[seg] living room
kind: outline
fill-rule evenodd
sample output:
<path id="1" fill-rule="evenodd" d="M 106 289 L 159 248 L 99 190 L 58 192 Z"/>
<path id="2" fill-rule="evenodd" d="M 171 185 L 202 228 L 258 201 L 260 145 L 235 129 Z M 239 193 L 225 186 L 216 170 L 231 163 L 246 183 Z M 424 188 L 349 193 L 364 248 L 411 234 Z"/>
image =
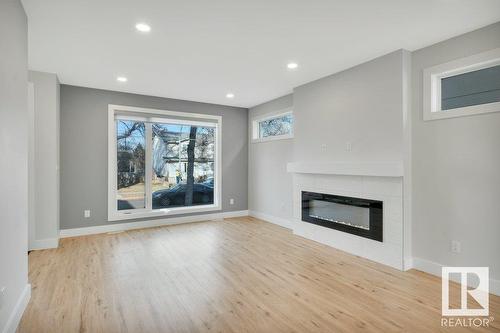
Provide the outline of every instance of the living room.
<path id="1" fill-rule="evenodd" d="M 5 0 L 0 5 L 1 76 L 0 81 L 2 184 L 0 239 L 0 332 L 279 332 L 500 331 L 500 204 L 500 28 L 500 2 L 487 0 L 365 1 L 226 1 L 204 2 Z"/>

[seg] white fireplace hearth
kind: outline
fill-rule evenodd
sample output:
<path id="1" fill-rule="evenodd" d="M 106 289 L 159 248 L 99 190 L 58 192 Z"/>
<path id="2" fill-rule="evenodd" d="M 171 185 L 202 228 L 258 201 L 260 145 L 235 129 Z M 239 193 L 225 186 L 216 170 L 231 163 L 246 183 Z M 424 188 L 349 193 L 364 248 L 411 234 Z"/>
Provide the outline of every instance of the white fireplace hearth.
<path id="1" fill-rule="evenodd" d="M 294 219 L 292 225 L 292 229 L 295 234 L 374 261 L 399 269 L 403 270 L 403 187 L 402 166 L 398 163 L 288 163 L 287 171 L 293 173 L 293 205 Z M 383 201 L 383 241 L 381 242 L 319 225 L 309 223 L 302 220 L 302 191 Z"/>

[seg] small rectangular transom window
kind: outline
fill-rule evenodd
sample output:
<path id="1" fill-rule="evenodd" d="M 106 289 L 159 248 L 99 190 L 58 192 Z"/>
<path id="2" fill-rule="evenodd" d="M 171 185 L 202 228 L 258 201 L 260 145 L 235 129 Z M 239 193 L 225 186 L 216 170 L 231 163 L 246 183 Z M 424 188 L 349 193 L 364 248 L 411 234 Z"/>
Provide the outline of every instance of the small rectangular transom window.
<path id="1" fill-rule="evenodd" d="M 429 68 L 424 71 L 424 120 L 429 120 L 472 115 L 500 111 L 500 49 L 493 50 Z"/>
<path id="2" fill-rule="evenodd" d="M 268 115 L 262 117 L 256 118 L 252 121 L 253 130 L 252 132 L 252 136 L 253 141 L 263 141 L 281 139 L 287 139 L 293 137 L 293 115 L 292 111 L 287 111 L 276 114 Z"/>
<path id="3" fill-rule="evenodd" d="M 441 109 L 444 111 L 464 107 L 491 103 L 500 102 L 500 65 L 453 76 L 448 77 L 441 79 Z"/>

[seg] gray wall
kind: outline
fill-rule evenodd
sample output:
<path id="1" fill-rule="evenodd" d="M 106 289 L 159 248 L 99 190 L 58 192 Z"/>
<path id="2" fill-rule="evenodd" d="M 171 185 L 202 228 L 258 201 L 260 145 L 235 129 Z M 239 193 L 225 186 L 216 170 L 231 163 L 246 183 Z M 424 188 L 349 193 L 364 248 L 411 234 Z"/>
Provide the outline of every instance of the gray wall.
<path id="1" fill-rule="evenodd" d="M 500 113 L 495 113 L 423 122 L 422 111 L 422 76 L 425 68 L 500 47 L 500 22 L 484 28 L 434 45 L 417 51 L 412 54 L 412 89 L 413 208 L 413 256 L 422 259 L 445 265 L 460 266 L 489 266 L 491 278 L 500 279 L 500 243 L 498 239 L 500 232 L 500 157 Z M 451 240 L 459 240 L 462 244 L 462 252 L 458 254 L 451 252 Z"/>
<path id="2" fill-rule="evenodd" d="M 404 135 L 403 120 L 404 95 L 402 90 L 405 76 L 405 51 L 398 51 L 333 75 L 296 88 L 293 95 L 293 106 L 295 117 L 295 139 L 291 141 L 294 161 L 351 160 L 388 161 L 408 160 L 405 152 L 411 152 L 411 165 L 404 165 L 411 173 L 411 211 L 412 228 L 411 233 L 412 255 L 415 259 L 443 265 L 458 266 L 489 266 L 491 278 L 500 280 L 500 243 L 497 238 L 500 233 L 500 148 L 500 112 L 424 122 L 422 112 L 422 76 L 425 68 L 500 47 L 500 22 L 484 28 L 411 53 L 411 147 Z M 265 188 L 266 194 L 259 190 L 265 186 L 250 185 L 249 200 L 251 209 L 259 208 L 263 213 L 278 214 L 276 209 L 281 203 L 283 195 L 276 187 Z M 250 147 L 250 179 L 266 177 L 265 161 L 271 158 L 271 166 L 278 161 L 283 164 L 279 157 L 269 157 L 272 153 Z M 458 254 L 451 252 L 451 240 L 462 242 L 462 251 Z M 287 179 L 284 171 L 272 173 L 272 178 Z M 260 108 L 272 106 L 274 102 L 270 102 L 250 110 L 250 115 Z M 270 198 L 268 203 L 259 203 L 261 195 Z M 346 142 L 352 142 L 352 152 L 346 150 Z M 290 157 L 285 153 L 283 159 Z"/>
<path id="3" fill-rule="evenodd" d="M 253 214 L 264 214 L 285 219 L 289 219 L 293 217 L 292 196 L 293 191 L 292 182 L 292 175 L 286 172 L 286 164 L 292 160 L 293 139 L 249 143 L 249 166 L 248 175 L 249 201 L 248 205 Z M 279 111 L 293 106 L 293 95 L 288 95 L 249 109 L 249 140 L 251 140 L 251 133 L 252 119 L 264 115 Z"/>
<path id="4" fill-rule="evenodd" d="M 45 240 L 53 240 L 59 238 L 59 155 L 60 147 L 59 138 L 60 126 L 59 122 L 60 118 L 60 86 L 56 74 L 29 71 L 29 81 L 33 83 L 34 89 L 34 140 L 32 149 L 34 150 L 34 162 L 28 167 L 33 168 L 33 181 L 34 201 L 31 206 L 34 210 L 30 222 L 30 248 L 39 248 L 38 243 Z"/>
<path id="5" fill-rule="evenodd" d="M 27 263 L 28 185 L 28 135 L 27 88 L 28 84 L 27 53 L 27 19 L 20 1 L 16 0 L 2 0 L 0 5 L 0 154 L 2 161 L 0 171 L 0 289 L 6 287 L 2 306 L 0 310 L 0 331 L 4 331 L 7 324 L 12 325 L 8 328 L 14 330 L 17 323 L 8 323 L 16 304 L 20 298 L 28 283 Z"/>
<path id="6" fill-rule="evenodd" d="M 357 161 L 384 162 L 401 160 L 403 147 L 402 90 L 403 50 L 399 50 L 349 69 L 298 87 L 294 89 L 295 141 L 294 139 L 294 162 L 319 161 Z M 346 149 L 348 143 L 351 143 L 352 151 Z"/>
<path id="7" fill-rule="evenodd" d="M 108 104 L 114 104 L 217 115 L 222 115 L 222 207 L 224 212 L 243 210 L 247 209 L 248 144 L 247 135 L 247 109 L 140 95 L 62 85 L 61 90 L 61 229 L 66 229 L 111 224 L 107 220 L 107 120 Z M 86 219 L 83 215 L 85 209 L 91 209 L 91 217 Z M 229 198 L 234 198 L 234 205 L 229 205 Z M 125 220 L 130 223 L 136 220 Z"/>
<path id="8" fill-rule="evenodd" d="M 250 143 L 249 152 L 249 208 L 255 216 L 285 224 L 278 218 L 291 220 L 293 213 L 293 195 L 292 176 L 286 172 L 286 162 L 313 161 L 367 161 L 374 162 L 403 161 L 403 59 L 408 56 L 408 51 L 399 50 L 344 71 L 295 88 L 294 93 L 249 109 L 249 127 L 252 118 L 288 107 L 293 107 L 294 117 L 294 138 L 290 140 L 282 140 L 259 143 Z M 347 143 L 351 143 L 352 151 L 346 151 Z"/>

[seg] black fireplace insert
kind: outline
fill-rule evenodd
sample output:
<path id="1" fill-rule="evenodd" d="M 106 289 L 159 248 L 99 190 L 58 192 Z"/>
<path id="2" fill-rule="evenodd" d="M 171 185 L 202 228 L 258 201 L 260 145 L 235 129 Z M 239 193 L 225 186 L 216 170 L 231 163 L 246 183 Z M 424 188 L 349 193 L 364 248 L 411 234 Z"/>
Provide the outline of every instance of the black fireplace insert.
<path id="1" fill-rule="evenodd" d="M 302 219 L 303 221 L 349 233 L 359 236 L 382 242 L 383 240 L 383 202 L 375 200 L 342 196 L 311 192 L 302 191 Z"/>

